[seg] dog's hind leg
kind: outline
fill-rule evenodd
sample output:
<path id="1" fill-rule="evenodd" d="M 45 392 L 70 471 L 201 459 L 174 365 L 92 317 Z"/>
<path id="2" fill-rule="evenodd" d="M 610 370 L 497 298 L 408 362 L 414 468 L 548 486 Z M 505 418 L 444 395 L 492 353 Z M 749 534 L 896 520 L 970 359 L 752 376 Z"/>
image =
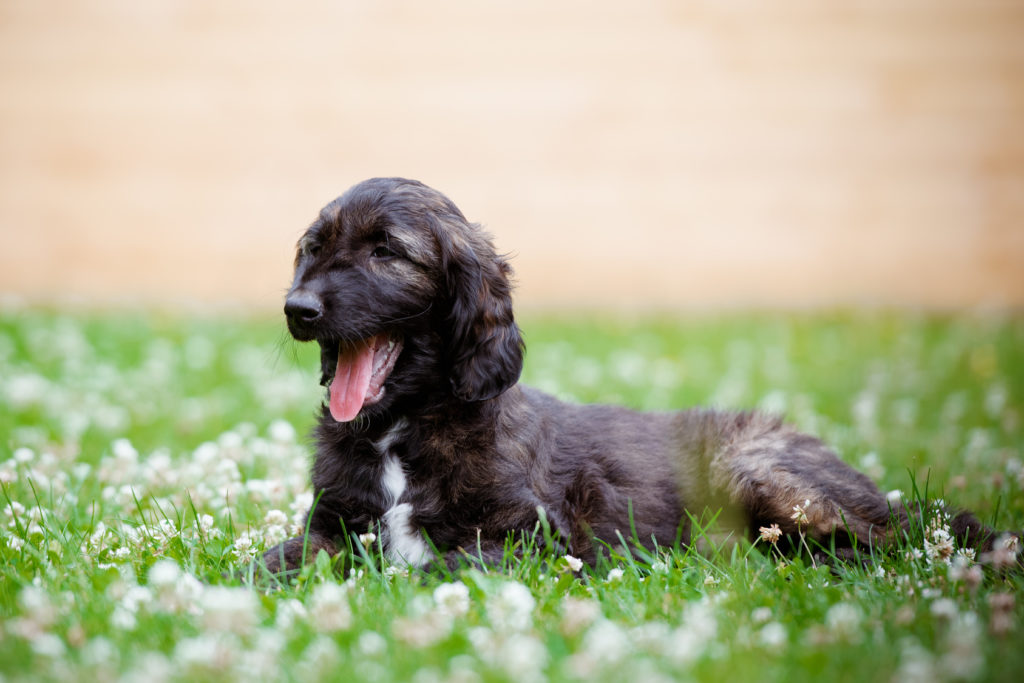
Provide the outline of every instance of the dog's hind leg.
<path id="1" fill-rule="evenodd" d="M 822 441 L 765 418 L 744 416 L 742 421 L 734 417 L 727 434 L 733 436 L 714 457 L 709 471 L 713 486 L 725 492 L 730 502 L 744 511 L 752 529 L 775 523 L 786 535 L 803 534 L 825 547 L 834 547 L 836 556 L 842 559 L 852 559 L 862 549 L 888 551 L 918 523 L 927 535 L 929 519 L 921 519 L 923 511 L 907 509 L 902 501 L 890 501 L 869 478 L 843 462 Z M 980 553 L 1006 552 L 996 546 L 1002 534 L 984 524 L 969 512 L 943 508 L 944 515 L 943 530 L 962 547 L 975 549 Z M 1012 545 L 1019 535 L 1010 534 L 1002 545 Z"/>
<path id="2" fill-rule="evenodd" d="M 776 418 L 753 413 L 715 414 L 719 432 L 713 441 L 716 447 L 707 452 L 708 490 L 745 518 L 746 524 L 754 529 L 775 524 L 787 535 L 803 534 L 820 543 L 840 546 L 883 547 L 890 545 L 894 533 L 906 528 L 908 518 L 901 505 L 893 510 L 884 495 L 868 477 L 845 464 L 819 439 L 799 433 Z"/>

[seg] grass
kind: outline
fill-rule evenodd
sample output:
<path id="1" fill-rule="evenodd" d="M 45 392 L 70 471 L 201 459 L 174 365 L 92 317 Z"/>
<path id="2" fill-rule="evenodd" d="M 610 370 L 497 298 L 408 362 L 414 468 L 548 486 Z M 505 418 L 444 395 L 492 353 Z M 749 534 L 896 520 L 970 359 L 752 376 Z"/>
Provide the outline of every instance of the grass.
<path id="1" fill-rule="evenodd" d="M 286 341 L 279 321 L 9 310 L 0 317 L 0 681 L 207 680 L 528 681 L 709 680 L 1020 680 L 1024 665 L 1020 574 L 983 570 L 964 557 L 949 564 L 928 551 L 934 529 L 917 529 L 899 551 L 867 567 L 816 568 L 806 557 L 781 558 L 767 541 L 699 554 L 688 550 L 622 551 L 601 567 L 576 569 L 541 547 L 486 573 L 468 570 L 454 576 L 414 574 L 360 562 L 345 576 L 323 555 L 289 586 L 252 586 L 242 568 L 264 548 L 295 532 L 309 501 L 306 434 L 319 401 L 316 348 Z M 649 410 L 708 405 L 773 409 L 836 446 L 842 457 L 869 473 L 885 489 L 900 489 L 917 502 L 942 497 L 1007 530 L 1024 527 L 1024 319 L 1017 315 L 851 314 L 618 319 L 536 317 L 523 322 L 529 348 L 524 380 L 571 400 L 615 402 Z"/>

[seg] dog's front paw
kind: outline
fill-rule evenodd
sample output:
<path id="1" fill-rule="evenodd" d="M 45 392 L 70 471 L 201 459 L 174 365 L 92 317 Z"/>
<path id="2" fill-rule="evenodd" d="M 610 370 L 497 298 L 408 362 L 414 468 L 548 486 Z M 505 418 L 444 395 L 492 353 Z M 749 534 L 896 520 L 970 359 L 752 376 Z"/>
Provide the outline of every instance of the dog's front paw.
<path id="1" fill-rule="evenodd" d="M 315 559 L 320 550 L 324 550 L 330 555 L 336 554 L 338 549 L 334 542 L 327 538 L 317 534 L 311 533 L 307 536 L 300 536 L 289 539 L 265 552 L 262 558 L 262 562 L 268 573 L 275 575 L 298 569 Z"/>

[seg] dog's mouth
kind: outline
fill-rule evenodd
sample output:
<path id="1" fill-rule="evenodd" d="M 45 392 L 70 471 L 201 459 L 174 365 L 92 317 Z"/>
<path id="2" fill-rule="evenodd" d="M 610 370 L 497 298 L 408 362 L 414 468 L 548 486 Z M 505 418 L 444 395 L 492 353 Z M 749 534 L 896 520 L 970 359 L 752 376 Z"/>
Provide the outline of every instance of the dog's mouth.
<path id="1" fill-rule="evenodd" d="M 373 405 L 383 398 L 385 391 L 384 384 L 393 369 L 402 349 L 402 341 L 387 334 L 379 334 L 354 344 L 339 344 L 335 374 L 329 386 L 329 409 L 332 416 L 337 422 L 347 422 L 353 420 L 365 406 Z"/>

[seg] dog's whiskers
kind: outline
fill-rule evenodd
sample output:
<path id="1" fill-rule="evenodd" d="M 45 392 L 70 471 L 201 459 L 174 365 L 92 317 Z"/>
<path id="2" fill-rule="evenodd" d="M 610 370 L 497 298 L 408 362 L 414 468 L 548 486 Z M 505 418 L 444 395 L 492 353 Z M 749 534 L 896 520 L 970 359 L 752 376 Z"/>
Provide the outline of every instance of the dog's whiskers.
<path id="1" fill-rule="evenodd" d="M 415 319 L 429 313 L 433 306 L 433 302 L 431 302 L 421 311 L 407 316 L 389 319 L 382 322 L 385 324 L 391 324 Z"/>

